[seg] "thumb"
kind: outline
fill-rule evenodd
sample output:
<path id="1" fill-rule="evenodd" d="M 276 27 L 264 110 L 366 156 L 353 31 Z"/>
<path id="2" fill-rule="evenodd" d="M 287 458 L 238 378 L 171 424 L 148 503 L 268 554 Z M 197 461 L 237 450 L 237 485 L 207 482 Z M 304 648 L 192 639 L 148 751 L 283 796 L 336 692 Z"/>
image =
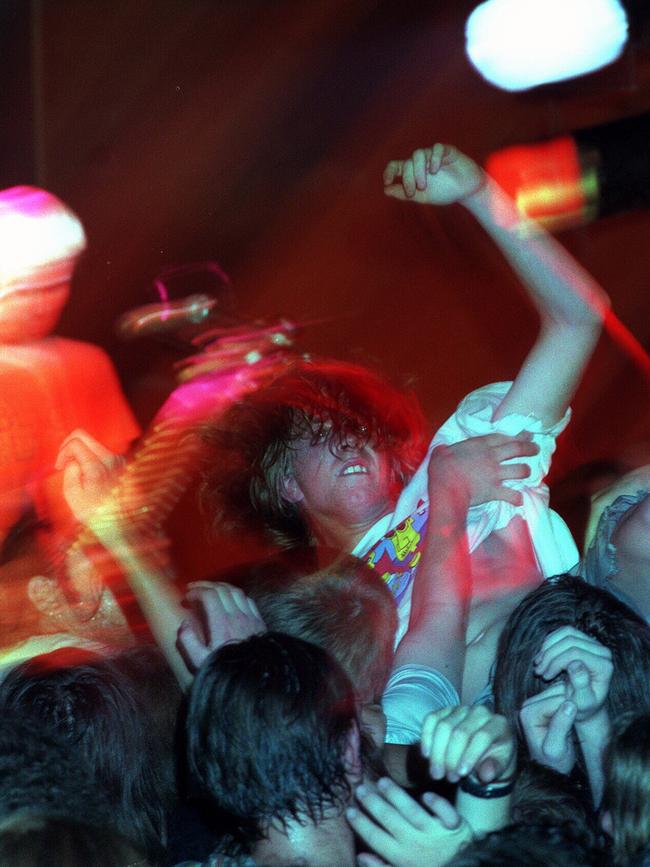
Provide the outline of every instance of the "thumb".
<path id="1" fill-rule="evenodd" d="M 556 757 L 560 756 L 565 752 L 568 736 L 574 723 L 577 711 L 576 703 L 570 701 L 564 701 L 551 718 L 547 734 L 544 740 L 543 749 L 545 754 L 550 757 Z"/>

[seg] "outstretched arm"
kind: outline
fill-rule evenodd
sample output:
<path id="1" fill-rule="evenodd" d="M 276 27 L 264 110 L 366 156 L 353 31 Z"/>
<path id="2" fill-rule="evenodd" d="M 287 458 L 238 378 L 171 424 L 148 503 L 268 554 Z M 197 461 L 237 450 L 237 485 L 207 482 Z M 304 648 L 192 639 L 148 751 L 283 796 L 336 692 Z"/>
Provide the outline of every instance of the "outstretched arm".
<path id="1" fill-rule="evenodd" d="M 470 158 L 449 145 L 437 144 L 432 148 L 418 149 L 409 159 L 390 161 L 384 172 L 385 194 L 399 199 L 437 205 L 460 203 L 471 212 L 495 242 L 528 291 L 541 319 L 540 333 L 508 393 L 496 412 L 495 419 L 511 413 L 532 414 L 546 426 L 557 422 L 563 415 L 597 342 L 609 302 L 607 295 L 566 250 L 534 222 L 521 218 L 513 202 Z"/>

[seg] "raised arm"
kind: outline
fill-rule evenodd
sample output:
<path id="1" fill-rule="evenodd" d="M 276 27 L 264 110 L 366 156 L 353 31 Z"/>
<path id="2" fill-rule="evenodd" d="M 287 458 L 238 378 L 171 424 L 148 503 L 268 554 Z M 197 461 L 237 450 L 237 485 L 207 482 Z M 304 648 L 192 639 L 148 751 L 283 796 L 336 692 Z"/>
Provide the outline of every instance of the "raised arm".
<path id="1" fill-rule="evenodd" d="M 539 335 L 514 381 L 513 386 L 496 411 L 496 418 L 512 413 L 531 414 L 547 425 L 557 422 L 563 415 L 597 342 L 609 303 L 607 295 L 580 265 L 542 228 L 532 221 L 522 219 L 512 201 L 470 158 L 449 145 L 437 144 L 432 148 L 418 149 L 409 159 L 390 161 L 384 172 L 385 194 L 399 199 L 434 205 L 460 203 L 474 216 L 492 238 L 524 285 L 540 316 L 541 326 Z"/>

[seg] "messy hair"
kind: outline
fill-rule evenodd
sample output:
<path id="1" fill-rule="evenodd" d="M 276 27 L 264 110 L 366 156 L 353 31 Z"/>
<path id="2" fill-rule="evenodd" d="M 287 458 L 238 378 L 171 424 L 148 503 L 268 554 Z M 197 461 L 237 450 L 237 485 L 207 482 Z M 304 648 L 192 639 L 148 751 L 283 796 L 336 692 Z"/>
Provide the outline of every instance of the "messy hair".
<path id="1" fill-rule="evenodd" d="M 396 493 L 410 479 L 426 452 L 426 424 L 415 397 L 391 386 L 376 373 L 364 367 L 337 361 L 300 359 L 293 362 L 267 386 L 250 395 L 204 430 L 205 439 L 215 447 L 216 457 L 214 468 L 206 474 L 202 488 L 202 502 L 220 526 L 236 523 L 263 528 L 275 543 L 287 548 L 311 542 L 309 530 L 297 505 L 288 501 L 283 492 L 283 482 L 292 472 L 293 452 L 297 442 L 307 436 L 313 444 L 325 441 L 333 448 L 368 445 L 389 454 L 392 484 Z"/>
<path id="2" fill-rule="evenodd" d="M 394 638 L 397 626 L 397 616 L 394 600 L 387 586 L 378 575 L 360 560 L 349 555 L 342 558 L 326 569 L 291 580 L 283 587 L 250 591 L 266 624 L 272 630 L 297 636 L 318 645 L 331 653 L 343 668 L 354 686 L 359 700 L 365 702 L 379 700 L 392 666 Z"/>
<path id="3" fill-rule="evenodd" d="M 519 721 L 519 710 L 526 699 L 540 692 L 548 685 L 535 674 L 533 661 L 548 634 L 563 626 L 571 626 L 590 636 L 611 650 L 614 669 L 606 706 L 612 719 L 635 707 L 650 710 L 650 628 L 636 613 L 606 591 L 589 585 L 581 578 L 566 574 L 547 580 L 525 597 L 510 615 L 500 638 L 494 682 L 496 709 L 505 716 L 524 743 Z"/>
<path id="4" fill-rule="evenodd" d="M 322 649 L 301 639 L 269 631 L 238 643 L 229 643 L 214 651 L 201 667 L 191 689 L 187 718 L 188 767 L 195 783 L 211 799 L 232 838 L 232 853 L 244 851 L 265 835 L 271 825 L 285 827 L 288 820 L 321 822 L 328 807 L 341 809 L 351 795 L 344 753 L 351 726 L 358 723 L 353 688 L 340 666 Z"/>

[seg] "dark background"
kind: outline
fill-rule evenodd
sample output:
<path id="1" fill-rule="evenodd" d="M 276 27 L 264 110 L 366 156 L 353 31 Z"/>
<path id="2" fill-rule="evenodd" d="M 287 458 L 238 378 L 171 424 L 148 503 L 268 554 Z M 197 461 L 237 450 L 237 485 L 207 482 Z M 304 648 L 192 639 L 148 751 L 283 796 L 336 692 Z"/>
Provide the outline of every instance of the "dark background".
<path id="1" fill-rule="evenodd" d="M 236 312 L 244 318 L 279 315 L 321 323 L 306 330 L 300 349 L 376 363 L 397 382 L 413 382 L 433 423 L 443 420 L 463 394 L 485 382 L 512 377 L 535 335 L 536 319 L 512 275 L 482 233 L 460 208 L 422 209 L 385 199 L 380 178 L 386 161 L 438 140 L 452 142 L 479 160 L 504 145 L 541 139 L 650 110 L 650 54 L 647 37 L 637 34 L 619 62 L 593 76 L 517 95 L 491 88 L 470 66 L 464 54 L 464 22 L 474 2 L 439 0 L 429 3 L 325 0 L 4 0 L 0 13 L 1 120 L 0 177 L 3 186 L 33 182 L 54 191 L 80 214 L 87 231 L 90 247 L 77 272 L 73 294 L 58 331 L 103 345 L 112 355 L 137 415 L 145 423 L 170 388 L 173 353 L 149 340 L 125 345 L 114 336 L 114 320 L 126 309 L 152 300 L 151 282 L 163 268 L 194 261 L 217 260 L 233 279 Z M 563 437 L 552 475 L 557 505 L 570 515 L 576 468 L 589 461 L 613 458 L 634 464 L 649 433 L 646 380 L 614 341 L 605 335 L 575 403 L 574 423 Z M 616 312 L 647 349 L 650 336 L 650 213 L 640 210 L 611 216 L 562 234 L 561 240 L 610 292 Z M 176 545 L 194 573 L 204 571 L 204 547 L 179 535 Z"/>

